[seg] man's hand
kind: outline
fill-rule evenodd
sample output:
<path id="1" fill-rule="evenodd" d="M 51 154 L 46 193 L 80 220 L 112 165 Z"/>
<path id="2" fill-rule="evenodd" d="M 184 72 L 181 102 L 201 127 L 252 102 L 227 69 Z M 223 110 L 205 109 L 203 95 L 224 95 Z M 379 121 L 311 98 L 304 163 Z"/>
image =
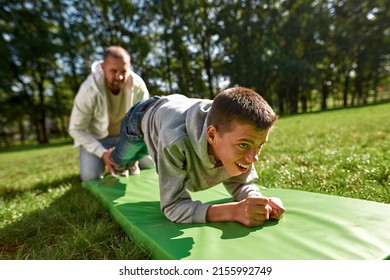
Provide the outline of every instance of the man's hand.
<path id="1" fill-rule="evenodd" d="M 108 169 L 111 173 L 115 173 L 115 167 L 116 167 L 119 165 L 111 159 L 111 154 L 114 149 L 114 147 L 107 150 L 107 151 L 103 153 L 102 158 L 102 159 L 104 163 L 107 167 Z"/>

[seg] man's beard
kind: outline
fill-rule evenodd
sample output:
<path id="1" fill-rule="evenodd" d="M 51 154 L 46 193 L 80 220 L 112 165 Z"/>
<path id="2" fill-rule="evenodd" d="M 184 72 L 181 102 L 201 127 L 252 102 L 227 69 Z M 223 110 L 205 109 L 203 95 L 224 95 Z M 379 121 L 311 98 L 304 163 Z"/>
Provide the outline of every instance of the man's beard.
<path id="1" fill-rule="evenodd" d="M 114 94 L 119 94 L 123 86 L 124 82 L 113 82 L 108 85 L 109 90 Z"/>

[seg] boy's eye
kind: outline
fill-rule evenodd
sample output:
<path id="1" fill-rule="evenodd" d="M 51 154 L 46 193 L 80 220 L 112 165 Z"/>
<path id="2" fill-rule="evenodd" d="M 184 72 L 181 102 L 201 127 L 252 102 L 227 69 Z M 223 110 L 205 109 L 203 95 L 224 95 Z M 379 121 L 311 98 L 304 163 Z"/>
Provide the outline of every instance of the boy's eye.
<path id="1" fill-rule="evenodd" d="M 249 145 L 245 143 L 241 143 L 240 145 L 239 143 L 239 147 L 243 149 L 247 149 L 249 146 Z"/>

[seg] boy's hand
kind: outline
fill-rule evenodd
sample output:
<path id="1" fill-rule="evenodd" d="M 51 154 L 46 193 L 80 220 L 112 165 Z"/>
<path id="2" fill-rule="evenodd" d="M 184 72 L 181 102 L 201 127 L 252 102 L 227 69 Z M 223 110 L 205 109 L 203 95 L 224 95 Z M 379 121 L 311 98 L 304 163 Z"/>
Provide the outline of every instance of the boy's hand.
<path id="1" fill-rule="evenodd" d="M 279 198 L 275 197 L 270 197 L 269 200 L 269 206 L 272 208 L 270 212 L 270 218 L 273 219 L 280 220 L 278 219 L 282 218 L 283 214 L 285 211 L 285 209 L 282 202 Z"/>
<path id="2" fill-rule="evenodd" d="M 270 207 L 268 198 L 261 196 L 252 196 L 254 197 L 249 197 L 239 202 L 237 206 L 238 206 L 235 220 L 248 227 L 252 227 L 257 226 L 264 224 L 264 222 L 270 218 L 271 207 Z"/>

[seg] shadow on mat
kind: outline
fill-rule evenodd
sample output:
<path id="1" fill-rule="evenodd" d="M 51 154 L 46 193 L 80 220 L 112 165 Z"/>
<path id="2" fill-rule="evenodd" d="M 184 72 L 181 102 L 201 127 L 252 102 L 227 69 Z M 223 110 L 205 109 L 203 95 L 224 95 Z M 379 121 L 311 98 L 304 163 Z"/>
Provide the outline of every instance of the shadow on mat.
<path id="1" fill-rule="evenodd" d="M 225 222 L 201 224 L 182 224 L 169 221 L 162 213 L 160 209 L 160 202 L 156 200 L 146 201 L 135 201 L 134 197 L 136 189 L 128 186 L 117 179 L 113 178 L 107 178 L 103 181 L 99 181 L 94 187 L 89 188 L 102 202 L 109 210 L 115 219 L 129 236 L 142 248 L 153 253 L 153 258 L 158 259 L 183 259 L 191 255 L 191 251 L 196 244 L 190 230 L 195 229 L 198 236 L 203 235 L 208 238 L 208 232 L 211 228 L 219 230 L 221 233 L 219 239 L 223 240 L 241 238 L 263 229 L 263 228 L 276 225 L 279 221 L 268 221 L 262 226 L 251 228 L 246 227 L 238 223 L 232 222 Z M 231 198 L 219 199 L 208 203 L 217 204 L 231 202 Z M 155 192 L 159 193 L 157 187 Z M 149 194 L 152 197 L 156 194 Z"/>

